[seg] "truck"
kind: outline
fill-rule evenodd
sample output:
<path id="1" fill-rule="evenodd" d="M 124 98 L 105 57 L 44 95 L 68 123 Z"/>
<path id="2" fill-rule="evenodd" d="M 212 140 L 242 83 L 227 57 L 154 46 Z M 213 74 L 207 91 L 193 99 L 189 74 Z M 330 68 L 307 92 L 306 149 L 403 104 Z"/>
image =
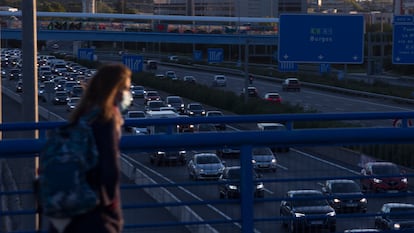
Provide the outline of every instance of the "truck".
<path id="1" fill-rule="evenodd" d="M 186 150 L 182 149 L 183 150 L 169 150 L 160 147 L 156 149 L 156 151 L 150 153 L 150 163 L 157 166 L 166 165 L 170 165 L 174 164 L 185 165 L 186 163 L 186 154 L 187 156 Z M 174 134 L 179 133 L 179 125 L 147 125 L 147 131 L 149 135 L 162 134 Z M 164 110 L 160 111 L 153 111 L 147 112 L 147 118 L 177 118 L 181 116 L 179 114 L 171 110 Z"/>

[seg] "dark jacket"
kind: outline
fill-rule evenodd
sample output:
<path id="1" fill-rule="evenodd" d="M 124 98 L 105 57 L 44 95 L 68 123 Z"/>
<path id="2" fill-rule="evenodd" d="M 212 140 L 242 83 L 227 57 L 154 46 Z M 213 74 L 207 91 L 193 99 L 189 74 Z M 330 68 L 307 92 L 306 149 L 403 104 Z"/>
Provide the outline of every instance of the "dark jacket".
<path id="1" fill-rule="evenodd" d="M 120 153 L 119 149 L 120 133 L 116 126 L 115 120 L 108 122 L 102 122 L 97 118 L 92 124 L 94 134 L 100 158 L 96 169 L 95 169 L 88 174 L 88 181 L 98 192 L 100 196 L 100 205 L 91 212 L 74 217 L 70 223 L 66 228 L 64 233 L 117 233 L 122 231 L 123 221 L 120 198 L 120 165 L 119 163 Z M 51 225 L 50 233 L 58 232 Z"/>

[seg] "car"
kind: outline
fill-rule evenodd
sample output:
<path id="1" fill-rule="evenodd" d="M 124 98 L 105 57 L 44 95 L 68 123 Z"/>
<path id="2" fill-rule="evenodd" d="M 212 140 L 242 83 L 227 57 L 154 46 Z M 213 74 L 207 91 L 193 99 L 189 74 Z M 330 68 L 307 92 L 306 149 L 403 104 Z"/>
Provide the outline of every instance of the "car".
<path id="1" fill-rule="evenodd" d="M 182 133 L 187 132 L 191 133 L 195 131 L 195 125 L 193 124 L 181 124 L 177 125 L 177 128 L 178 132 Z M 181 117 L 190 117 L 187 115 L 178 115 Z"/>
<path id="2" fill-rule="evenodd" d="M 165 73 L 165 77 L 172 80 L 178 80 L 178 78 L 175 72 L 173 71 L 166 71 Z"/>
<path id="3" fill-rule="evenodd" d="M 325 194 L 330 205 L 334 208 L 337 213 L 342 212 L 358 212 L 367 213 L 367 199 L 364 197 L 360 187 L 355 181 L 347 179 L 332 179 L 330 180 L 326 180 L 322 186 L 321 191 Z"/>
<path id="4" fill-rule="evenodd" d="M 183 113 L 184 113 L 185 107 L 184 101 L 183 100 L 180 96 L 170 95 L 165 98 L 165 102 L 166 106 L 172 107 L 174 108 L 176 112 Z"/>
<path id="5" fill-rule="evenodd" d="M 60 104 L 65 104 L 69 101 L 69 97 L 66 91 L 55 91 L 55 93 L 53 99 L 53 104 L 57 105 Z"/>
<path id="6" fill-rule="evenodd" d="M 282 98 L 279 93 L 275 92 L 267 92 L 269 93 L 265 93 L 264 97 L 262 98 L 266 101 L 273 103 L 282 103 Z"/>
<path id="7" fill-rule="evenodd" d="M 160 166 L 163 164 L 165 164 L 169 165 L 174 164 L 185 165 L 186 163 L 186 156 L 187 152 L 184 150 L 166 150 L 162 149 L 164 150 L 158 150 L 158 151 L 154 153 L 150 153 L 150 163 L 155 165 Z"/>
<path id="8" fill-rule="evenodd" d="M 165 77 L 165 75 L 163 74 L 157 74 L 154 76 L 158 79 L 164 79 Z"/>
<path id="9" fill-rule="evenodd" d="M 247 93 L 248 97 L 257 97 L 258 95 L 258 91 L 256 87 L 252 86 L 248 86 L 247 89 Z M 245 94 L 245 88 L 243 88 L 241 92 L 241 93 L 242 98 Z"/>
<path id="10" fill-rule="evenodd" d="M 216 151 L 216 152 L 219 156 L 223 158 L 228 157 L 238 158 L 240 154 L 240 148 L 238 147 L 228 146 L 226 145 L 221 148 L 218 148 Z"/>
<path id="11" fill-rule="evenodd" d="M 202 104 L 193 102 L 188 104 L 187 105 L 186 110 L 185 110 L 187 115 L 190 116 L 205 116 L 206 112 Z"/>
<path id="12" fill-rule="evenodd" d="M 217 132 L 217 130 L 214 124 L 206 123 L 200 123 L 202 124 L 197 124 L 196 127 L 196 132 Z"/>
<path id="13" fill-rule="evenodd" d="M 148 134 L 147 126 L 143 125 L 124 125 L 124 127 L 125 131 L 130 132 L 137 135 Z M 129 112 L 128 110 L 124 117 L 125 120 L 133 120 L 146 118 L 146 115 L 144 111 L 136 110 L 130 110 Z"/>
<path id="14" fill-rule="evenodd" d="M 276 172 L 277 168 L 277 161 L 275 156 L 271 149 L 268 147 L 253 147 L 252 150 L 252 161 L 253 167 L 256 171 L 260 171 L 269 170 L 273 172 Z"/>
<path id="15" fill-rule="evenodd" d="M 282 84 L 282 90 L 285 91 L 289 91 L 291 90 L 296 91 L 300 91 L 301 87 L 301 84 L 298 78 L 294 77 L 289 77 L 284 80 Z"/>
<path id="16" fill-rule="evenodd" d="M 400 168 L 395 164 L 391 162 L 367 162 L 361 171 L 361 175 L 362 177 L 360 181 L 361 187 L 364 192 L 370 191 L 375 192 L 384 192 L 391 191 L 408 192 L 408 181 L 407 177 L 402 176 L 405 172 L 400 170 Z"/>
<path id="17" fill-rule="evenodd" d="M 74 110 L 75 109 L 77 104 L 79 103 L 80 99 L 79 97 L 73 97 L 69 98 L 67 102 L 67 106 L 66 110 L 69 112 Z"/>
<path id="18" fill-rule="evenodd" d="M 211 110 L 206 112 L 206 117 L 220 117 L 224 115 L 222 112 L 223 111 L 215 110 Z M 215 127 L 219 130 L 226 130 L 226 124 L 224 123 L 214 123 Z"/>
<path id="19" fill-rule="evenodd" d="M 196 82 L 196 80 L 194 76 L 185 76 L 184 75 L 183 80 L 185 83 L 195 84 Z"/>
<path id="20" fill-rule="evenodd" d="M 140 98 L 144 98 L 146 90 L 145 92 L 145 90 L 144 86 L 138 85 L 132 85 L 130 89 L 131 91 L 131 93 L 135 99 L 135 97 Z"/>
<path id="21" fill-rule="evenodd" d="M 152 101 L 148 101 L 145 107 L 145 111 L 160 111 L 161 106 L 162 107 L 165 107 L 165 103 L 163 101 L 159 100 L 150 100 Z"/>
<path id="22" fill-rule="evenodd" d="M 221 86 L 225 87 L 227 84 L 227 80 L 225 75 L 214 75 L 213 80 L 213 81 L 212 85 L 215 86 Z"/>
<path id="23" fill-rule="evenodd" d="M 222 174 L 225 167 L 224 162 L 214 153 L 197 153 L 187 162 L 187 168 L 190 179 L 197 180 L 218 179 Z"/>
<path id="24" fill-rule="evenodd" d="M 148 60 L 146 63 L 146 69 L 149 70 L 156 70 L 157 68 L 158 62 L 155 60 Z"/>
<path id="25" fill-rule="evenodd" d="M 8 73 L 9 77 L 9 80 L 20 80 L 22 77 L 22 70 L 17 68 L 13 68 L 11 69 L 10 69 Z"/>
<path id="26" fill-rule="evenodd" d="M 380 230 L 385 231 L 393 230 L 391 231 L 414 232 L 414 204 L 402 203 L 386 203 L 382 205 L 382 206 L 377 216 L 375 216 L 375 227 Z"/>
<path id="27" fill-rule="evenodd" d="M 72 89 L 69 94 L 71 98 L 72 97 L 81 97 L 83 93 L 84 89 L 85 88 L 81 85 L 76 85 L 72 87 Z"/>
<path id="28" fill-rule="evenodd" d="M 241 194 L 241 182 L 240 184 L 242 170 L 240 166 L 229 166 L 224 169 L 222 176 L 219 179 L 218 192 L 219 190 L 219 196 L 221 199 L 225 198 L 229 199 L 230 198 L 239 198 Z M 258 180 L 262 176 L 258 175 L 253 169 L 252 173 L 253 175 L 252 180 L 254 181 L 253 188 L 252 192 L 253 192 L 254 197 L 260 198 L 264 198 L 264 183 Z"/>
<path id="29" fill-rule="evenodd" d="M 168 59 L 170 62 L 174 62 L 174 63 L 179 61 L 179 60 L 178 56 L 172 55 L 173 56 L 169 56 Z"/>
<path id="30" fill-rule="evenodd" d="M 23 92 L 23 82 L 24 81 L 20 80 L 16 83 L 16 92 Z"/>
<path id="31" fill-rule="evenodd" d="M 257 123 L 257 126 L 259 130 L 264 131 L 272 130 L 277 131 L 286 131 L 287 129 L 285 125 L 281 123 L 271 123 L 273 122 L 267 123 Z M 272 151 L 279 152 L 288 152 L 290 151 L 290 147 L 282 145 L 279 145 L 275 146 L 271 146 Z"/>
<path id="32" fill-rule="evenodd" d="M 148 101 L 157 100 L 161 100 L 161 97 L 159 93 L 157 92 L 159 91 L 151 90 L 150 91 L 146 91 L 144 95 L 144 104 L 146 105 Z"/>
<path id="33" fill-rule="evenodd" d="M 282 225 L 288 228 L 288 232 L 301 232 L 308 229 L 314 228 L 327 229 L 331 232 L 336 232 L 336 212 L 330 205 L 321 191 L 313 189 L 302 189 L 300 190 L 289 190 L 285 196 L 285 200 L 282 200 L 280 206 L 280 216 L 284 218 Z"/>

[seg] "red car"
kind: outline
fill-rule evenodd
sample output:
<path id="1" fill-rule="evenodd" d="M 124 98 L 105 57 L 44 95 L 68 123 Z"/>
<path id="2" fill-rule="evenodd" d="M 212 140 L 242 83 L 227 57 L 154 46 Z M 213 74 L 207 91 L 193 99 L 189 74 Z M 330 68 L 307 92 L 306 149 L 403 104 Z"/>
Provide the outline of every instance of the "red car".
<path id="1" fill-rule="evenodd" d="M 280 95 L 278 94 L 280 93 L 272 92 L 268 92 L 270 93 L 266 93 L 264 97 L 264 100 L 271 102 L 277 103 L 281 103 L 282 101 L 282 99 Z"/>
<path id="2" fill-rule="evenodd" d="M 361 172 L 361 176 L 366 176 L 361 178 L 361 186 L 363 191 L 383 192 L 392 191 L 397 191 L 406 192 L 408 189 L 408 183 L 407 178 L 403 176 L 404 172 L 395 164 L 390 162 L 367 162 Z"/>

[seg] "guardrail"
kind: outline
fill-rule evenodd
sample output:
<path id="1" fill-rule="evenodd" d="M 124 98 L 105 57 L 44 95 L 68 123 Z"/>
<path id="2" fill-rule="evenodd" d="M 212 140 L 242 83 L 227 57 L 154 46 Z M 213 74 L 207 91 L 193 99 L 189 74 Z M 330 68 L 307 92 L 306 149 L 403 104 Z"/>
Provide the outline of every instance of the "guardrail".
<path id="1" fill-rule="evenodd" d="M 259 217 L 254 215 L 254 203 L 261 202 L 280 202 L 282 197 L 264 198 L 260 201 L 254 199 L 251 192 L 253 188 L 252 175 L 251 151 L 253 146 L 261 146 L 274 145 L 294 147 L 337 146 L 352 145 L 387 144 L 412 144 L 414 140 L 414 129 L 407 126 L 408 120 L 414 118 L 414 112 L 392 112 L 390 113 L 360 113 L 338 114 L 290 114 L 268 115 L 226 116 L 221 117 L 152 119 L 132 120 L 127 121 L 125 125 L 150 125 L 154 124 L 165 125 L 213 123 L 235 123 L 284 122 L 290 126 L 287 131 L 229 131 L 205 133 L 193 133 L 123 136 L 121 142 L 122 152 L 149 152 L 161 145 L 165 149 L 215 149 L 227 146 L 241 148 L 240 163 L 244 171 L 241 178 L 242 187 L 240 200 L 221 201 L 203 201 L 193 202 L 179 201 L 168 191 L 168 187 L 207 185 L 202 183 L 196 183 L 158 184 L 142 171 L 135 167 L 127 157 L 122 158 L 122 169 L 124 174 L 136 184 L 132 185 L 123 185 L 122 189 L 144 189 L 159 202 L 152 205 L 166 207 L 177 218 L 177 222 L 171 223 L 143 224 L 130 224 L 125 226 L 125 230 L 165 226 L 170 227 L 178 225 L 185 226 L 192 232 L 219 232 L 213 227 L 217 224 L 224 224 L 237 223 L 241 225 L 241 233 L 255 232 L 255 224 L 259 222 L 276 221 L 283 221 L 288 219 L 280 216 Z M 40 122 L 38 123 L 5 123 L 0 125 L 0 130 L 4 135 L 11 131 L 21 131 L 40 130 L 40 138 L 36 139 L 30 138 L 4 139 L 0 141 L 0 159 L 16 159 L 24 157 L 35 158 L 45 143 L 44 131 L 61 125 L 65 122 Z M 21 216 L 34 216 L 36 208 L 10 210 L 8 202 L 12 201 L 16 204 L 18 198 L 24 195 L 31 195 L 32 189 L 22 188 L 17 184 L 14 188 L 6 189 L 0 185 L 0 200 L 1 223 L 6 232 L 36 232 L 33 230 L 19 231 L 11 228 L 16 225 L 12 220 Z M 403 119 L 403 128 L 365 128 L 361 127 L 298 129 L 294 127 L 296 122 L 305 121 L 341 121 L 364 120 L 397 119 Z M 239 219 L 204 220 L 191 209 L 195 206 L 204 205 L 225 204 L 227 203 L 239 203 L 241 207 Z M 358 176 L 318 177 L 313 178 L 305 177 L 298 179 L 267 179 L 262 182 L 281 182 L 319 180 L 324 180 L 328 178 L 349 178 L 358 179 Z M 373 217 L 377 214 L 368 213 L 366 214 L 351 214 L 340 217 L 344 218 L 367 217 Z M 140 208 L 144 205 L 129 205 L 122 208 Z M 402 194 L 377 194 L 381 197 L 385 195 L 398 196 Z M 367 197 L 373 197 L 373 194 L 366 194 Z M 411 192 L 403 195 L 412 196 Z M 412 177 L 411 172 L 407 176 Z M 211 185 L 216 183 L 207 183 Z"/>

